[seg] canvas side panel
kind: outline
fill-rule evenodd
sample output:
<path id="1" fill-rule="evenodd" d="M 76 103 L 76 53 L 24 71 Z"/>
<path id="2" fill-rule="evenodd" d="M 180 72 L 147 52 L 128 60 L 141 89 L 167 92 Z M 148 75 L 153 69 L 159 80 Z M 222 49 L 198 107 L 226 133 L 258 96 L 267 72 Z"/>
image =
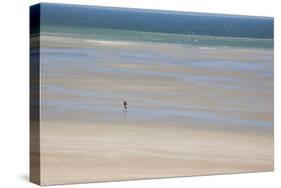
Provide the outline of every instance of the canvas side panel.
<path id="1" fill-rule="evenodd" d="M 37 4 L 30 7 L 30 181 L 36 184 L 40 184 L 40 4 Z"/>

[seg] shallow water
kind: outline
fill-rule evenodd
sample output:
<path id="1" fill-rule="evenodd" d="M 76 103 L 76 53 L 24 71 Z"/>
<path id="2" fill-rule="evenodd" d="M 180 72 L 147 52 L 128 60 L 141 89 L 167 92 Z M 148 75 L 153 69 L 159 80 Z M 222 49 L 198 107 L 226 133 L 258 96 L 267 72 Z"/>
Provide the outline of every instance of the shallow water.
<path id="1" fill-rule="evenodd" d="M 126 124 L 137 125 L 141 123 L 172 124 L 192 124 L 196 126 L 213 126 L 232 127 L 273 128 L 273 50 L 256 48 L 226 48 L 214 47 L 202 48 L 190 45 L 142 43 L 134 41 L 133 45 L 111 45 L 110 41 L 103 43 L 88 43 L 84 39 L 72 44 L 69 38 L 59 37 L 55 40 L 50 36 L 43 38 L 41 51 L 42 101 L 42 118 L 48 121 L 66 121 L 85 122 L 93 124 Z M 129 110 L 125 115 L 123 111 L 123 99 L 129 102 Z M 66 40 L 68 45 L 61 46 Z M 55 44 L 60 44 L 59 48 Z"/>

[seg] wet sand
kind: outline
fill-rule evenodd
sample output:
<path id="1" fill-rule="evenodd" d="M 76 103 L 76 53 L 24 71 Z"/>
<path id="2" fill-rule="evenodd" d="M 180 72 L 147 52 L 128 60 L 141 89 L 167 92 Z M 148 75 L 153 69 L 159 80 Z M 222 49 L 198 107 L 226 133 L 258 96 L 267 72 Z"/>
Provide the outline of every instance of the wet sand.
<path id="1" fill-rule="evenodd" d="M 43 36 L 41 40 L 41 85 L 41 140 L 41 180 L 43 185 L 49 182 L 55 184 L 135 179 L 246 172 L 267 171 L 273 170 L 273 49 L 263 49 L 199 47 L 173 44 L 109 41 L 98 41 L 86 39 Z M 122 111 L 122 100 L 128 100 L 129 110 L 125 115 Z"/>

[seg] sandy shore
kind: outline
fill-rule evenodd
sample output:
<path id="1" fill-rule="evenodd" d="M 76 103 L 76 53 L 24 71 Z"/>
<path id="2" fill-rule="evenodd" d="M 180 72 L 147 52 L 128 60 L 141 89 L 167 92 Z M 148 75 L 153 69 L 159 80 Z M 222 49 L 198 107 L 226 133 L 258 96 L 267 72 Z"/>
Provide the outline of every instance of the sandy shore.
<path id="1" fill-rule="evenodd" d="M 41 36 L 41 43 L 41 149 L 41 176 L 42 184 L 55 184 L 152 178 L 264 171 L 273 171 L 273 49 L 222 48 L 203 47 L 173 44 L 91 40 L 83 38 L 71 38 L 48 36 Z M 122 106 L 123 100 L 128 100 L 129 112 L 123 115 Z"/>
<path id="2" fill-rule="evenodd" d="M 92 182 L 149 178 L 203 175 L 213 174 L 251 172 L 262 171 L 269 171 L 273 170 L 273 139 L 270 134 L 265 134 L 261 132 L 241 131 L 234 131 L 203 129 L 197 129 L 180 126 L 144 126 L 140 125 L 136 126 L 94 125 L 81 125 L 62 123 L 43 123 L 41 131 L 43 132 L 41 139 L 41 166 L 42 184 L 47 184 L 50 182 L 56 184 L 86 182 Z"/>

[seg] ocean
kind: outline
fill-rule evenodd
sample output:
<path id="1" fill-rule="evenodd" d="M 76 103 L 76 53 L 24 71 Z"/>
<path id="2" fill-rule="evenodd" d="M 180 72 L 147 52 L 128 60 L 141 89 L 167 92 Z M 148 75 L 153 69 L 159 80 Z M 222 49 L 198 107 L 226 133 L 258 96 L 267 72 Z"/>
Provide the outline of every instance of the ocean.
<path id="1" fill-rule="evenodd" d="M 41 6 L 41 32 L 52 35 L 61 35 L 72 37 L 81 37 L 100 40 L 119 40 L 173 43 L 195 45 L 201 46 L 246 47 L 273 48 L 273 18 L 267 17 L 238 16 L 214 14 L 179 12 L 151 10 L 116 8 L 112 8 L 88 6 L 80 6 L 53 4 L 43 3 Z"/>

